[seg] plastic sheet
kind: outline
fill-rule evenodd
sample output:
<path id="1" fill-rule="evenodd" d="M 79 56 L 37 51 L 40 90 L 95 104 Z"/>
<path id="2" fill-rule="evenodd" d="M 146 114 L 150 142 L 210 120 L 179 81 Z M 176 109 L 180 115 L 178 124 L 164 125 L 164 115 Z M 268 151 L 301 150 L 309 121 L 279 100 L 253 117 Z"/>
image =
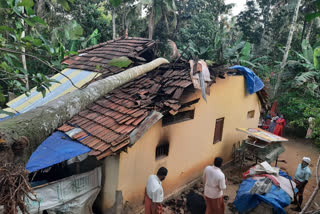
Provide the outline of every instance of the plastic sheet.
<path id="1" fill-rule="evenodd" d="M 246 84 L 250 95 L 257 92 L 264 88 L 264 84 L 261 80 L 253 71 L 246 67 L 238 65 L 236 65 L 229 68 L 234 69 L 235 69 L 239 71 L 244 76 L 246 80 Z"/>
<path id="2" fill-rule="evenodd" d="M 79 155 L 89 152 L 91 149 L 84 145 L 77 142 L 73 140 L 64 133 L 56 131 L 50 136 L 34 151 L 29 160 L 25 168 L 31 172 L 46 168 L 53 165 L 72 158 Z"/>
<path id="3" fill-rule="evenodd" d="M 263 202 L 272 206 L 273 208 L 274 214 L 284 214 L 286 213 L 284 209 L 282 208 L 287 206 L 290 204 L 291 200 L 290 196 L 283 190 L 273 185 L 268 193 L 262 195 L 256 194 L 252 194 L 252 196 L 249 192 L 251 188 L 252 188 L 256 181 L 250 178 L 245 180 L 241 183 L 237 192 L 237 195 L 234 202 L 233 202 L 237 210 L 241 213 L 249 212 L 249 211 L 254 209 L 255 207 L 259 205 L 260 202 Z"/>

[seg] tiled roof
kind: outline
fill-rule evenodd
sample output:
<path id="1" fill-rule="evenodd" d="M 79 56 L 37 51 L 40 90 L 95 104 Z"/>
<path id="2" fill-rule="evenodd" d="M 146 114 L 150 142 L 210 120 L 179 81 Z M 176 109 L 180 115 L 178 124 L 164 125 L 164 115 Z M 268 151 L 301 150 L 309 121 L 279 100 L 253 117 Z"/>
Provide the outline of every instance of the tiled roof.
<path id="1" fill-rule="evenodd" d="M 186 88 L 192 84 L 189 74 L 191 70 L 187 66 L 170 69 L 166 67 L 159 68 L 130 82 L 123 86 L 112 91 L 112 92 L 93 103 L 85 110 L 75 116 L 58 130 L 67 132 L 77 127 L 83 130 L 71 137 L 93 149 L 90 155 L 96 155 L 98 159 L 114 154 L 120 151 L 130 143 L 129 138 L 129 134 L 140 125 L 145 118 L 154 110 L 163 113 L 172 112 L 177 112 L 181 106 L 179 99 Z"/>
<path id="2" fill-rule="evenodd" d="M 143 129 L 145 125 L 143 121 L 151 117 L 151 113 L 155 111 L 159 112 L 165 115 L 169 113 L 173 114 L 185 106 L 180 101 L 181 95 L 189 89 L 194 90 L 190 75 L 190 66 L 188 62 L 180 60 L 178 63 L 165 65 L 158 68 L 116 89 L 102 97 L 75 116 L 69 121 L 57 129 L 61 131 L 66 132 L 69 136 L 92 149 L 89 155 L 93 155 L 100 159 L 116 154 L 123 150 L 133 142 L 130 142 L 130 133 Z M 149 61 L 154 57 L 152 47 L 155 41 L 139 38 L 129 38 L 111 41 L 97 45 L 79 52 L 81 56 L 77 56 L 64 60 L 72 68 L 85 69 L 85 70 L 101 72 L 103 78 L 125 70 L 108 65 L 109 60 L 116 57 L 125 56 L 132 58 L 135 63 L 144 63 L 140 56 Z M 230 70 L 220 67 L 210 68 L 210 73 L 212 81 L 209 85 L 215 83 L 215 78 L 219 77 L 223 78 L 224 74 Z M 97 70 L 98 65 L 101 69 Z"/>
<path id="3" fill-rule="evenodd" d="M 152 49 L 155 43 L 155 41 L 144 38 L 129 37 L 124 39 L 119 38 L 119 39 L 108 41 L 85 49 L 78 51 L 79 55 L 70 58 L 66 58 L 62 63 L 68 64 L 68 67 L 78 69 L 92 71 L 102 73 L 102 78 L 113 75 L 120 72 L 125 70 L 108 64 L 112 59 L 125 56 L 134 60 L 135 61 L 145 61 L 143 60 L 152 61 L 153 53 Z"/>

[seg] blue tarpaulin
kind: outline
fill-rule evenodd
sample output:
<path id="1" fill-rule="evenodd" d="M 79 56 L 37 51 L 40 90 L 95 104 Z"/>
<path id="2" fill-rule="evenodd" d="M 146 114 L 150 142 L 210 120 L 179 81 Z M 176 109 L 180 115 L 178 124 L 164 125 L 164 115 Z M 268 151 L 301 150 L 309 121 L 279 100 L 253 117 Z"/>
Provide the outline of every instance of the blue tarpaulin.
<path id="1" fill-rule="evenodd" d="M 89 152 L 91 149 L 73 140 L 63 132 L 56 131 L 50 136 L 34 151 L 29 160 L 25 168 L 31 172 L 46 168 L 53 165 L 72 158 L 79 155 Z"/>
<path id="2" fill-rule="evenodd" d="M 253 71 L 246 67 L 238 65 L 236 65 L 229 68 L 234 69 L 235 69 L 239 71 L 244 76 L 246 80 L 246 84 L 250 95 L 257 92 L 264 88 L 264 84 L 261 80 Z"/>
<path id="3" fill-rule="evenodd" d="M 249 192 L 254 185 L 254 183 L 258 180 L 254 180 L 250 178 L 248 178 L 241 183 L 237 192 L 237 194 L 234 202 L 233 202 L 237 210 L 241 213 L 248 212 L 256 207 L 260 202 L 264 202 L 267 204 L 271 205 L 273 208 L 273 213 L 276 214 L 284 214 L 286 213 L 284 209 L 282 208 L 287 206 L 291 203 L 291 199 L 289 195 L 283 190 L 279 187 L 273 185 L 268 193 L 262 195 L 258 194 L 250 194 Z"/>

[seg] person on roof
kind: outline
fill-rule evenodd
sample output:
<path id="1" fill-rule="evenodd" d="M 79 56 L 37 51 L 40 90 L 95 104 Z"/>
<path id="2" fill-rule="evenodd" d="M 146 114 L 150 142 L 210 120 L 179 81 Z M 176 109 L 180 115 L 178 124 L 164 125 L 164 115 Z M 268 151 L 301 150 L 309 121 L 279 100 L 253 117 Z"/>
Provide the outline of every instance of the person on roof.
<path id="1" fill-rule="evenodd" d="M 162 181 L 166 178 L 168 171 L 165 167 L 160 167 L 156 175 L 150 175 L 148 179 L 145 191 L 144 206 L 145 204 L 145 214 L 161 214 L 163 213 L 163 209 L 162 204 L 164 197 L 164 192 L 162 186 Z"/>
<path id="2" fill-rule="evenodd" d="M 204 189 L 204 196 L 206 203 L 206 214 L 224 214 L 225 207 L 224 203 L 223 194 L 223 190 L 226 189 L 226 182 L 224 173 L 221 171 L 220 167 L 222 166 L 223 160 L 222 158 L 218 157 L 214 159 L 214 166 L 207 166 L 204 171 L 203 178 L 203 182 L 205 186 Z"/>
<path id="3" fill-rule="evenodd" d="M 294 181 L 298 190 L 297 197 L 298 195 L 299 199 L 298 202 L 295 197 L 293 204 L 297 204 L 298 205 L 297 208 L 296 208 L 292 210 L 298 211 L 300 212 L 303 199 L 303 195 L 304 189 L 307 183 L 312 174 L 312 173 L 309 167 L 308 167 L 311 161 L 312 160 L 308 157 L 303 157 L 302 162 L 302 163 L 298 165 L 294 178 Z"/>
<path id="4" fill-rule="evenodd" d="M 274 134 L 279 136 L 283 136 L 283 129 L 286 124 L 286 122 L 284 118 L 284 116 L 285 115 L 281 114 L 280 118 L 276 120 L 276 126 L 273 132 Z"/>

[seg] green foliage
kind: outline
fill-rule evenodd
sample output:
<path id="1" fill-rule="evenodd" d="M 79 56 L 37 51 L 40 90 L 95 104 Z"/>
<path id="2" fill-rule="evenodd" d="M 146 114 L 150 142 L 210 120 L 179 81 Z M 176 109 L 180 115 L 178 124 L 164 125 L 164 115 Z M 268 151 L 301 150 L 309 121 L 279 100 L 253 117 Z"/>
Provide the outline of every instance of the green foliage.
<path id="1" fill-rule="evenodd" d="M 79 0 L 75 0 L 74 4 L 71 4 L 69 14 L 73 17 L 73 21 L 74 21 L 82 27 L 84 33 L 80 36 L 84 38 L 89 38 L 94 31 L 97 30 L 99 34 L 95 36 L 96 43 L 104 42 L 112 39 L 112 34 L 111 15 L 109 18 L 108 13 L 102 5 L 102 1 L 100 0 L 95 1 Z M 71 21 L 66 19 L 62 25 L 68 25 Z M 86 47 L 91 45 L 89 41 L 86 45 Z M 60 24 L 55 27 L 61 28 L 61 24 Z M 85 40 L 81 41 L 82 42 Z"/>
<path id="2" fill-rule="evenodd" d="M 120 67 L 121 68 L 125 68 L 129 66 L 132 62 L 129 58 L 125 57 L 117 57 L 119 58 L 115 58 L 111 60 L 108 64 L 112 66 Z"/>
<path id="3" fill-rule="evenodd" d="M 210 65 L 227 63 L 229 65 L 239 64 L 251 68 L 272 90 L 276 77 L 275 73 L 279 70 L 284 48 L 286 44 L 291 20 L 296 1 L 260 0 L 250 0 L 246 2 L 246 7 L 238 16 L 231 18 L 228 14 L 232 6 L 227 4 L 222 0 L 211 1 L 203 0 L 114 0 L 107 1 L 99 0 L 92 1 L 82 0 L 51 0 L 45 1 L 25 0 L 0 0 L 0 32 L 0 47 L 20 52 L 25 49 L 26 53 L 30 53 L 59 70 L 64 68 L 60 63 L 68 54 L 77 54 L 78 50 L 112 39 L 112 12 L 115 16 L 117 36 L 123 36 L 127 29 L 130 36 L 147 37 L 151 12 L 154 11 L 154 32 L 153 37 L 157 42 L 157 54 L 169 58 L 171 50 L 167 39 L 174 41 L 181 53 L 186 50 L 183 56 L 188 59 L 197 57 L 206 60 Z M 291 126 L 308 128 L 307 118 L 312 115 L 318 122 L 320 91 L 320 40 L 318 19 L 320 8 L 320 0 L 310 1 L 304 1 L 300 9 L 292 44 L 280 87 L 279 106 L 281 112 L 285 114 Z M 52 74 L 52 70 L 35 59 L 27 56 L 27 70 L 23 69 L 21 55 L 0 51 L 0 79 L 2 87 L 0 91 L 0 103 L 7 99 L 9 91 L 17 94 L 28 93 L 25 80 L 27 75 L 32 87 L 36 87 L 44 96 L 52 82 L 48 77 Z M 117 67 L 126 67 L 132 64 L 131 59 L 121 58 L 109 62 Z M 315 127 L 314 138 L 319 140 L 319 129 Z M 26 35 L 22 36 L 23 30 Z"/>
<path id="4" fill-rule="evenodd" d="M 3 96 L 7 101 L 9 92 L 13 92 L 17 95 L 24 93 L 28 95 L 30 88 L 34 87 L 45 96 L 46 92 L 54 80 L 50 79 L 47 75 L 53 73 L 51 68 L 47 65 L 53 66 L 58 70 L 65 68 L 60 63 L 67 55 L 76 53 L 79 48 L 85 48 L 89 45 L 97 44 L 97 39 L 100 35 L 97 29 L 87 38 L 83 37 L 84 29 L 75 21 L 59 27 L 61 28 L 54 28 L 49 31 L 49 27 L 43 19 L 35 15 L 34 8 L 34 2 L 31 0 L 24 0 L 22 1 L 6 1 L 1 4 L 3 8 L 0 12 L 5 12 L 5 19 L 0 21 L 0 45 L 3 49 L 0 53 L 0 78 L 2 89 L 0 92 L 1 102 L 3 105 Z M 26 58 L 26 62 L 27 70 L 25 70 L 21 59 L 23 49 L 27 53 Z M 29 80 L 29 89 L 26 85 L 27 79 Z M 69 3 L 74 2 L 69 0 Z"/>
<path id="5" fill-rule="evenodd" d="M 290 121 L 289 125 L 293 127 L 298 127 L 302 128 L 306 131 L 309 127 L 308 119 L 311 117 L 315 119 L 312 122 L 312 134 L 311 138 L 315 140 L 316 144 L 320 146 L 320 103 L 316 100 L 311 97 L 313 96 L 302 96 L 293 92 L 284 93 L 278 100 L 280 109 L 279 107 L 280 112 L 284 114 L 287 120 Z"/>
<path id="6" fill-rule="evenodd" d="M 320 56 L 320 47 L 316 47 L 314 50 L 313 57 L 314 68 L 319 71 L 320 71 L 320 62 L 319 64 Z"/>
<path id="7" fill-rule="evenodd" d="M 317 18 L 318 17 L 320 17 L 320 0 L 317 0 L 313 1 L 313 3 L 314 11 L 310 13 L 307 13 L 305 16 L 306 20 L 310 22 L 311 21 Z"/>
<path id="8" fill-rule="evenodd" d="M 61 5 L 63 5 L 61 6 L 65 9 L 63 10 L 69 11 L 70 9 L 70 4 L 74 3 L 74 0 L 52 0 L 52 1 Z"/>
<path id="9" fill-rule="evenodd" d="M 122 1 L 123 0 L 110 0 L 110 2 L 113 7 L 117 7 L 120 6 L 120 5 Z"/>
<path id="10" fill-rule="evenodd" d="M 320 108 L 311 108 L 313 109 L 308 109 L 308 111 L 306 111 L 306 115 L 313 115 L 311 116 L 315 119 L 312 122 L 312 128 L 311 126 L 312 134 L 311 138 L 315 139 L 315 143 L 320 147 Z"/>
<path id="11" fill-rule="evenodd" d="M 288 92 L 284 92 L 281 97 L 277 99 L 279 103 L 279 111 L 283 114 L 284 114 L 287 120 L 290 121 L 290 125 L 297 127 L 301 127 L 307 129 L 309 125 L 308 122 L 308 118 L 312 116 L 314 117 L 317 115 L 314 115 L 310 109 L 315 109 L 320 108 L 320 103 L 309 94 L 305 94 L 305 96 L 301 96 L 301 94 L 295 91 L 290 91 Z"/>

